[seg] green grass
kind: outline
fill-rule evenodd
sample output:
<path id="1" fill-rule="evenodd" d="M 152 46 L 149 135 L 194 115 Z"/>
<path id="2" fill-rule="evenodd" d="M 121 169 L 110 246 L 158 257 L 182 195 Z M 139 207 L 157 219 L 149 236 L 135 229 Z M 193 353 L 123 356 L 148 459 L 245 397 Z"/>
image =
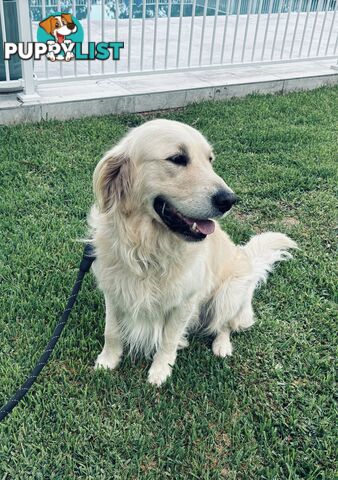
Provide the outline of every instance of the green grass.
<path id="1" fill-rule="evenodd" d="M 159 391 L 146 383 L 149 361 L 124 359 L 117 372 L 93 371 L 93 363 L 103 343 L 104 313 L 103 297 L 97 290 L 92 275 L 86 278 L 78 303 L 50 361 L 30 393 L 0 427 L 0 479 L 178 479 L 287 479 L 328 480 L 336 478 L 335 449 L 334 369 L 336 337 L 334 292 L 336 279 L 334 274 L 337 149 L 337 113 L 338 89 L 322 89 L 309 93 L 296 93 L 283 96 L 254 96 L 228 102 L 204 103 L 158 115 L 186 122 L 201 130 L 214 145 L 217 157 L 216 169 L 241 198 L 241 203 L 222 225 L 236 242 L 245 242 L 254 232 L 272 230 L 286 232 L 302 247 L 292 262 L 282 263 L 255 297 L 256 325 L 248 332 L 233 336 L 234 356 L 224 361 L 212 355 L 209 341 L 193 338 L 189 347 L 180 353 L 171 379 Z M 21 383 L 37 360 L 53 329 L 75 279 L 82 248 L 76 239 L 85 235 L 87 212 L 92 202 L 91 174 L 102 153 L 128 130 L 155 115 L 134 115 L 0 127 L 0 212 L 0 276 L 1 294 L 0 403 L 4 403 Z"/>

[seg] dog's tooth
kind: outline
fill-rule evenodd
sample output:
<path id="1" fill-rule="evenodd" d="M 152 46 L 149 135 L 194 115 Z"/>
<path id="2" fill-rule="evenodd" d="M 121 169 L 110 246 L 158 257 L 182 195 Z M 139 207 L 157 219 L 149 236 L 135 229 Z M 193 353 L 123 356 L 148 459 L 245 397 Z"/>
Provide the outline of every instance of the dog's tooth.
<path id="1" fill-rule="evenodd" d="M 164 211 L 166 206 L 166 203 L 164 203 L 162 209 L 162 215 L 164 215 Z"/>
<path id="2" fill-rule="evenodd" d="M 197 232 L 198 231 L 196 222 L 194 222 L 191 228 L 193 231 Z"/>

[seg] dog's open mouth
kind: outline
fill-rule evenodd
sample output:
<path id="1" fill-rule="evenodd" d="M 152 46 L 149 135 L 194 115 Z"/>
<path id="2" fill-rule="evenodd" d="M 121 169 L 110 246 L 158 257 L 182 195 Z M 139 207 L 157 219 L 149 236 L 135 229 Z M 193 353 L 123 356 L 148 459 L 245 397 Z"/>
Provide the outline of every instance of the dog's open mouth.
<path id="1" fill-rule="evenodd" d="M 60 34 L 58 32 L 56 33 L 57 37 L 58 43 L 63 43 L 65 36 Z"/>
<path id="2" fill-rule="evenodd" d="M 175 233 L 179 234 L 185 237 L 186 240 L 191 241 L 198 241 L 202 240 L 215 231 L 215 223 L 209 219 L 199 219 L 187 217 L 182 214 L 165 199 L 159 195 L 154 201 L 154 208 L 156 212 L 160 217 L 167 227 Z"/>

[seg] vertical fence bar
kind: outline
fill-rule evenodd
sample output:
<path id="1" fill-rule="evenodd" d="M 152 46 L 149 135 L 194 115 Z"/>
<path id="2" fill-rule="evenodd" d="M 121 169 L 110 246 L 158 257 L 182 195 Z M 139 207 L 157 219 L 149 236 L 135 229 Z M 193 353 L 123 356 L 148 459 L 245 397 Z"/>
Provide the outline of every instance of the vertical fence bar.
<path id="1" fill-rule="evenodd" d="M 337 10 L 337 2 L 335 5 L 335 8 L 331 24 L 330 29 L 326 46 L 325 52 L 325 56 L 326 56 L 328 52 L 329 46 L 331 39 L 333 28 L 335 21 L 336 14 Z"/>
<path id="2" fill-rule="evenodd" d="M 3 0 L 0 0 L 0 11 L 1 27 L 3 42 L 4 43 L 7 41 L 6 28 L 4 10 Z M 5 75 L 6 81 L 10 81 L 10 77 L 9 62 L 8 60 L 4 60 L 5 71 Z"/>
<path id="3" fill-rule="evenodd" d="M 295 44 L 295 40 L 297 32 L 299 21 L 301 9 L 302 4 L 302 0 L 299 0 L 297 15 L 294 31 L 291 45 L 289 58 L 291 59 L 292 57 L 293 52 Z"/>
<path id="4" fill-rule="evenodd" d="M 243 44 L 241 59 L 241 62 L 243 62 L 244 58 L 248 32 L 250 17 L 252 6 L 252 0 L 249 0 L 247 15 L 244 37 Z"/>
<path id="5" fill-rule="evenodd" d="M 283 57 L 285 46 L 286 39 L 287 37 L 287 33 L 289 25 L 290 17 L 291 10 L 292 0 L 288 0 L 288 11 L 285 28 L 283 38 L 281 51 L 280 58 L 281 60 Z"/>
<path id="6" fill-rule="evenodd" d="M 87 0 L 87 26 L 88 44 L 91 40 L 91 0 Z M 90 76 L 91 72 L 91 61 L 89 61 L 87 62 L 88 68 L 88 73 Z"/>
<path id="7" fill-rule="evenodd" d="M 195 15 L 196 5 L 196 0 L 193 0 L 192 7 L 192 14 L 191 18 L 190 35 L 189 45 L 188 56 L 188 66 L 190 66 L 191 62 L 192 47 L 194 28 Z"/>
<path id="8" fill-rule="evenodd" d="M 324 17 L 323 20 L 322 26 L 318 43 L 316 54 L 316 56 L 319 56 L 319 53 L 321 45 L 323 35 L 326 22 L 327 15 L 330 2 L 330 0 L 327 0 Z"/>
<path id="9" fill-rule="evenodd" d="M 16 4 L 17 8 L 18 18 L 19 36 L 20 42 L 32 42 L 31 20 L 28 1 L 21 1 Z M 35 90 L 34 75 L 34 70 L 33 59 L 29 59 L 21 62 L 22 74 L 24 85 L 24 90 L 23 95 L 19 94 L 19 98 L 23 101 L 38 97 Z M 3 8 L 0 16 L 3 18 Z M 1 0 L 0 5 L 1 7 L 2 2 Z"/>
<path id="10" fill-rule="evenodd" d="M 312 32 L 308 50 L 307 55 L 309 57 L 310 57 L 314 36 L 316 29 L 320 7 L 322 7 L 322 0 L 319 0 L 317 4 L 317 8 L 315 17 L 314 22 L 312 28 Z"/>
<path id="11" fill-rule="evenodd" d="M 255 30 L 253 45 L 251 59 L 252 62 L 254 59 L 255 51 L 256 47 L 257 37 L 258 34 L 260 21 L 262 9 L 263 4 L 262 3 L 263 0 L 259 0 L 258 11 L 258 15 Z"/>
<path id="12" fill-rule="evenodd" d="M 202 59 L 204 44 L 205 26 L 206 21 L 206 17 L 208 5 L 208 0 L 205 0 L 204 3 L 203 16 L 202 29 L 201 33 L 200 50 L 199 61 L 199 65 L 200 67 L 202 63 Z"/>
<path id="13" fill-rule="evenodd" d="M 132 30 L 133 10 L 133 0 L 129 0 L 128 17 L 129 17 L 128 28 L 128 72 L 130 72 L 131 66 L 131 57 L 132 37 Z"/>
<path id="14" fill-rule="evenodd" d="M 143 71 L 144 54 L 144 50 L 145 32 L 145 27 L 146 7 L 146 0 L 143 0 L 142 9 L 142 24 L 141 41 L 141 45 L 140 64 L 140 70 Z"/>
<path id="15" fill-rule="evenodd" d="M 279 3 L 277 19 L 275 31 L 272 47 L 270 59 L 272 60 L 273 58 L 275 49 L 279 26 L 281 13 L 282 6 L 282 2 L 280 1 Z"/>
<path id="16" fill-rule="evenodd" d="M 156 52 L 157 34 L 158 16 L 158 12 L 159 0 L 155 0 L 155 10 L 154 31 L 153 50 L 153 54 L 152 69 L 155 70 L 156 58 Z"/>
<path id="17" fill-rule="evenodd" d="M 232 0 L 227 0 L 227 7 L 225 23 L 223 33 L 222 45 L 221 52 L 221 59 L 220 63 L 222 64 L 224 60 L 225 47 L 228 24 L 228 20 L 230 15 L 230 9 L 232 4 Z"/>
<path id="18" fill-rule="evenodd" d="M 48 69 L 49 60 L 44 55 L 44 65 L 45 77 L 48 78 L 49 76 L 49 67 Z M 46 18 L 46 0 L 42 0 L 42 19 Z"/>
<path id="19" fill-rule="evenodd" d="M 116 0 L 115 17 L 115 39 L 116 43 L 118 41 L 119 29 L 119 17 L 120 13 L 119 8 L 119 0 Z M 118 61 L 114 61 L 115 65 L 115 67 L 114 65 L 115 73 L 117 73 L 118 65 Z"/>
<path id="20" fill-rule="evenodd" d="M 179 27 L 178 36 L 177 47 L 176 64 L 176 68 L 179 66 L 180 52 L 181 35 L 182 27 L 183 10 L 184 6 L 184 0 L 180 0 L 180 8 Z"/>
<path id="21" fill-rule="evenodd" d="M 241 4 L 241 0 L 239 0 L 238 3 L 237 13 L 235 27 L 233 42 L 233 45 L 231 57 L 231 63 L 233 63 L 234 59 L 235 50 L 237 37 L 238 26 L 240 14 Z"/>
<path id="22" fill-rule="evenodd" d="M 73 16 L 76 17 L 76 0 L 73 0 L 72 3 L 72 8 Z M 74 75 L 76 78 L 77 74 L 77 62 L 75 58 L 74 59 Z"/>
<path id="23" fill-rule="evenodd" d="M 307 26 L 309 17 L 310 9 L 312 1 L 310 0 L 308 0 L 308 4 L 306 14 L 305 22 L 304 26 L 303 31 L 301 42 L 299 50 L 298 57 L 301 57 L 302 52 L 304 43 Z"/>
<path id="24" fill-rule="evenodd" d="M 168 50 L 169 44 L 170 30 L 171 12 L 172 4 L 172 0 L 168 0 L 168 5 L 167 22 L 166 37 L 165 56 L 165 69 L 167 69 L 168 59 Z"/>
<path id="25" fill-rule="evenodd" d="M 213 28 L 212 41 L 210 55 L 210 64 L 211 66 L 213 62 L 214 48 L 215 40 L 217 24 L 218 17 L 218 13 L 220 0 L 216 0 L 215 12 Z"/>
<path id="26" fill-rule="evenodd" d="M 101 0 L 101 41 L 104 42 L 105 34 L 105 0 Z M 105 64 L 106 63 L 102 61 L 101 64 L 101 73 L 104 73 Z"/>
<path id="27" fill-rule="evenodd" d="M 269 0 L 269 7 L 267 21 L 264 36 L 262 52 L 261 57 L 261 61 L 263 61 L 266 47 L 266 44 L 268 32 L 270 20 L 272 8 L 273 2 L 273 0 Z"/>

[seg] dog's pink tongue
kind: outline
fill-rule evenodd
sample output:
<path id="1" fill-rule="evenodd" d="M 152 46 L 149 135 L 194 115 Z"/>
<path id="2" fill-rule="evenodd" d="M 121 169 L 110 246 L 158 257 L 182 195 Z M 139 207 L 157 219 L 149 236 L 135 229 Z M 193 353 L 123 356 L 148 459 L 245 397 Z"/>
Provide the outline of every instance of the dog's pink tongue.
<path id="1" fill-rule="evenodd" d="M 198 230 L 205 235 L 208 235 L 213 233 L 215 229 L 215 223 L 211 220 L 197 220 L 196 223 Z"/>
<path id="2" fill-rule="evenodd" d="M 64 35 L 58 34 L 60 33 L 57 33 L 57 37 L 58 43 L 63 43 L 64 39 Z"/>

